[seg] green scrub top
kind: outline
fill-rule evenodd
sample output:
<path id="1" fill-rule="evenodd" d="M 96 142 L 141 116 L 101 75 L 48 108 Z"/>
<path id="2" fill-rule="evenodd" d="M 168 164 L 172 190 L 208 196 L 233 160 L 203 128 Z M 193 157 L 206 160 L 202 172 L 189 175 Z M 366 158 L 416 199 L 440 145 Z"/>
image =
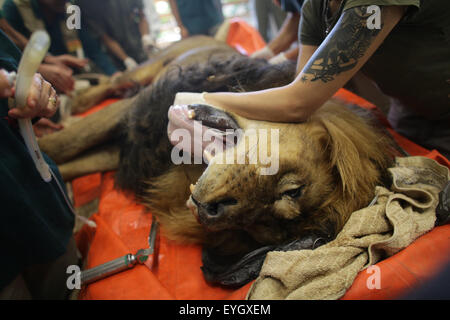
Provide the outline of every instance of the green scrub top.
<path id="1" fill-rule="evenodd" d="M 220 0 L 176 0 L 179 14 L 184 26 L 188 29 L 190 35 L 197 35 L 201 34 L 206 35 L 212 35 L 212 31 L 220 25 L 225 20 L 222 11 L 222 5 Z"/>

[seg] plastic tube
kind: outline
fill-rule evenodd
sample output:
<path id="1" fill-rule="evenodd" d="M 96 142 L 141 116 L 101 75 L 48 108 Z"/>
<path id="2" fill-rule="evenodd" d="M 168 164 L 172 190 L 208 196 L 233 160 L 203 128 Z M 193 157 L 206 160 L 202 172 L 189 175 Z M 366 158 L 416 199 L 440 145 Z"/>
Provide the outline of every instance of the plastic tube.
<path id="1" fill-rule="evenodd" d="M 31 87 L 35 73 L 36 73 L 50 46 L 50 36 L 44 31 L 36 31 L 31 37 L 28 44 L 25 49 L 20 62 L 17 74 L 15 100 L 15 107 L 22 108 L 27 104 L 28 93 Z M 45 161 L 39 148 L 32 126 L 31 119 L 19 119 L 18 121 L 21 134 L 24 140 L 30 154 L 42 178 L 46 182 L 50 182 L 52 178 L 48 165 Z"/>
<path id="2" fill-rule="evenodd" d="M 16 78 L 16 84 L 15 103 L 13 107 L 23 108 L 27 103 L 28 93 L 31 87 L 34 76 L 46 54 L 50 45 L 50 38 L 46 31 L 38 31 L 33 33 L 25 49 L 20 62 L 17 75 L 13 73 L 8 74 L 8 78 L 11 83 Z M 95 222 L 81 216 L 76 213 L 62 186 L 53 172 L 44 159 L 37 142 L 32 125 L 31 119 L 19 119 L 18 121 L 21 134 L 24 140 L 30 154 L 43 180 L 48 183 L 51 182 L 53 177 L 71 212 L 84 223 L 86 223 L 91 227 L 96 228 Z"/>

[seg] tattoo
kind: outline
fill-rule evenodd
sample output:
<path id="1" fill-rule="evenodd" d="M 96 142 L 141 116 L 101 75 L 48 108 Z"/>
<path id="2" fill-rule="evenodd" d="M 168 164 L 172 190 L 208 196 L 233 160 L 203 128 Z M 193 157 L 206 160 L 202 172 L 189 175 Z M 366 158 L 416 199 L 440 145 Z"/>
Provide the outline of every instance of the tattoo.
<path id="1" fill-rule="evenodd" d="M 306 76 L 307 75 L 303 75 L 301 79 L 302 82 L 304 83 L 308 80 Z"/>
<path id="2" fill-rule="evenodd" d="M 370 30 L 367 26 L 367 19 L 372 15 L 367 12 L 367 6 L 362 6 L 347 10 L 342 14 L 341 21 L 337 24 L 332 36 L 318 54 L 313 57 L 314 61 L 306 66 L 304 73 L 313 75 L 312 82 L 319 80 L 325 83 L 334 80 L 335 76 L 354 68 L 370 46 L 373 40 L 378 34 L 381 29 L 374 29 Z"/>

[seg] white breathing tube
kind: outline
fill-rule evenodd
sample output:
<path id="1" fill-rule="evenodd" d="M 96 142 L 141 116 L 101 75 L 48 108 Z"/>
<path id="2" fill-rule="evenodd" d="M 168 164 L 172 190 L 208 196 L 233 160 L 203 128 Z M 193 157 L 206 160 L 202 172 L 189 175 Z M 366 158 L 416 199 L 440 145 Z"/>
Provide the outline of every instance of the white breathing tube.
<path id="1" fill-rule="evenodd" d="M 15 102 L 12 107 L 23 108 L 27 103 L 28 93 L 31 87 L 34 76 L 43 60 L 50 46 L 50 38 L 46 31 L 35 31 L 32 35 L 24 51 L 21 59 L 16 77 L 16 83 Z M 74 209 L 58 179 L 45 161 L 42 154 L 36 139 L 31 121 L 31 119 L 19 119 L 18 121 L 20 132 L 24 140 L 29 153 L 33 160 L 38 171 L 45 182 L 50 183 L 53 177 L 69 208 L 76 217 L 85 223 L 92 227 L 96 227 L 95 222 L 77 214 Z M 9 79 L 12 83 L 15 74 L 11 73 Z"/>
<path id="2" fill-rule="evenodd" d="M 27 97 L 35 75 L 50 46 L 50 39 L 48 34 L 44 31 L 38 31 L 33 33 L 25 49 L 20 62 L 17 74 L 16 84 L 15 101 L 14 107 L 23 108 L 27 103 Z M 19 119 L 18 122 L 21 134 L 24 140 L 29 153 L 33 160 L 38 171 L 45 182 L 50 182 L 52 178 L 49 168 L 43 157 L 34 134 L 31 119 Z"/>

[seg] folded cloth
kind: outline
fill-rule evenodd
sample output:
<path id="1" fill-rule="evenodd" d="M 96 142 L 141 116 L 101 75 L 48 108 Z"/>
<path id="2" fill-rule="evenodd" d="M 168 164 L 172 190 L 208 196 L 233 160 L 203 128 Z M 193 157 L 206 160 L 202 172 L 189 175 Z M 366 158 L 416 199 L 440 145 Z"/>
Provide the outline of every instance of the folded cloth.
<path id="1" fill-rule="evenodd" d="M 436 221 L 436 210 L 439 200 L 439 195 L 450 179 L 449 169 L 428 158 L 420 157 L 396 158 L 395 167 L 389 169 L 393 180 L 391 190 L 378 186 L 375 191 L 378 198 L 376 204 L 353 213 L 336 239 L 314 250 L 302 250 L 285 252 L 269 251 L 259 276 L 249 291 L 247 298 L 252 300 L 267 299 L 337 299 L 343 296 L 359 272 L 387 257 L 393 255 L 409 245 L 416 239 L 433 228 Z"/>

